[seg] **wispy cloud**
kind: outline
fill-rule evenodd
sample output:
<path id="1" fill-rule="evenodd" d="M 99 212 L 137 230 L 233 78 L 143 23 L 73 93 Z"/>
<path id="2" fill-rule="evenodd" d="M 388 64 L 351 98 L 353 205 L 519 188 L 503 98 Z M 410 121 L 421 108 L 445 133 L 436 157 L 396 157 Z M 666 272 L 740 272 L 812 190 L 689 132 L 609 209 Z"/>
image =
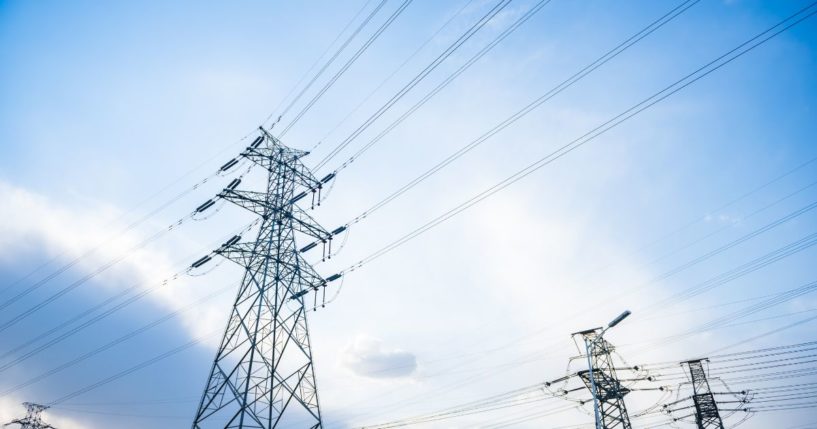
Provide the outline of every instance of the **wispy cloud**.
<path id="1" fill-rule="evenodd" d="M 400 349 L 387 347 L 381 340 L 360 334 L 346 349 L 343 356 L 344 366 L 359 376 L 373 378 L 399 378 L 411 376 L 417 368 L 417 357 L 410 352 Z"/>

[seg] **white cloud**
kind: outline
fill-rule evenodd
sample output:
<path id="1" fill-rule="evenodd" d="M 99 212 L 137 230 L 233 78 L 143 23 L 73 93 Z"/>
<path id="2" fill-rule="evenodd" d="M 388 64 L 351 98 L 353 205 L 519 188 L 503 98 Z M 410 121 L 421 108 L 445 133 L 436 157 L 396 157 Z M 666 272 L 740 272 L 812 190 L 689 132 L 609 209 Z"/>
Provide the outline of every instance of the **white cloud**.
<path id="1" fill-rule="evenodd" d="M 704 218 L 705 221 L 709 223 L 714 223 L 731 225 L 735 226 L 741 223 L 743 219 L 739 216 L 735 216 L 724 213 L 720 213 L 718 214 L 707 214 Z"/>
<path id="2" fill-rule="evenodd" d="M 345 350 L 343 356 L 343 365 L 357 375 L 370 378 L 398 378 L 411 376 L 417 368 L 417 360 L 415 355 L 407 351 L 394 348 L 386 348 L 381 340 L 364 335 L 359 335 Z"/>
<path id="3" fill-rule="evenodd" d="M 202 282 L 190 281 L 183 275 L 161 287 L 162 279 L 169 279 L 189 262 L 170 255 L 179 253 L 179 234 L 174 235 L 174 247 L 163 247 L 165 243 L 151 243 L 143 247 L 139 245 L 154 232 L 145 232 L 136 228 L 124 233 L 115 233 L 126 229 L 127 223 L 121 219 L 121 210 L 109 205 L 87 202 L 73 206 L 59 203 L 36 193 L 0 182 L 0 244 L 0 263 L 8 265 L 20 263 L 26 258 L 34 258 L 37 262 L 57 257 L 57 261 L 39 275 L 49 272 L 75 258 L 83 256 L 76 266 L 84 273 L 92 273 L 105 264 L 122 255 L 127 255 L 124 259 L 98 275 L 93 283 L 95 287 L 110 291 L 119 290 L 136 285 L 143 289 L 151 289 L 150 299 L 161 306 L 174 311 L 185 307 L 202 295 Z M 180 320 L 194 337 L 207 336 L 223 323 L 221 313 L 216 311 L 214 306 L 199 305 L 183 313 Z M 98 249 L 87 255 L 88 250 Z"/>

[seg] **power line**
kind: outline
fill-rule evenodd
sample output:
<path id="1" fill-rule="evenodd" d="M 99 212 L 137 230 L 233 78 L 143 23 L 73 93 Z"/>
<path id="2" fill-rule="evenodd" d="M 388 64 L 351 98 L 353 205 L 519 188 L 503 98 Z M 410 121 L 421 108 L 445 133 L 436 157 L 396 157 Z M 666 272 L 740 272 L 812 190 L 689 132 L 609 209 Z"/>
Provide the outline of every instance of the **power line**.
<path id="1" fill-rule="evenodd" d="M 122 254 L 110 260 L 93 271 L 86 275 L 62 288 L 36 304 L 19 313 L 6 321 L 0 324 L 0 332 L 2 332 L 39 311 L 49 304 L 88 282 L 98 275 L 109 269 L 125 259 L 133 251 L 143 248 L 156 240 L 160 237 L 167 231 L 176 227 L 202 210 L 200 209 L 214 200 L 208 200 L 208 202 L 201 206 L 190 214 L 177 222 L 170 225 L 167 229 L 161 230 L 145 239 Z M 12 300 L 6 301 L 0 309 L 4 308 L 40 287 L 45 283 L 40 283 L 33 286 L 15 296 Z M 242 229 L 242 230 L 250 228 L 256 224 L 252 223 Z M 241 179 L 236 179 L 231 183 L 235 183 Z"/>
<path id="2" fill-rule="evenodd" d="M 447 27 L 458 17 L 459 17 L 466 8 L 472 4 L 474 0 L 467 0 L 462 6 L 458 8 L 454 14 L 447 20 L 419 46 L 396 68 L 384 79 L 365 97 L 342 119 L 328 131 L 318 141 L 310 150 L 312 151 L 325 141 L 338 129 L 350 119 L 353 114 L 360 110 L 364 104 L 368 101 L 388 82 L 414 58 Z"/>
<path id="3" fill-rule="evenodd" d="M 708 210 L 707 213 L 712 214 L 718 213 L 759 192 L 812 164 L 817 161 L 817 157 L 814 157 L 746 191 L 737 197 L 712 209 Z M 671 237 L 676 235 L 705 220 L 706 216 L 702 217 L 698 217 L 654 239 L 639 246 L 633 251 L 627 253 L 627 255 L 634 255 L 643 252 L 664 241 Z M 811 182 L 811 183 L 747 215 L 742 219 L 747 219 L 817 184 L 817 182 Z M 650 261 L 649 264 L 656 262 L 676 253 L 681 250 L 710 237 L 724 230 L 728 229 L 728 225 L 719 229 L 672 252 L 663 255 Z M 612 265 L 606 265 L 591 271 L 593 275 L 608 268 Z"/>
<path id="4" fill-rule="evenodd" d="M 56 299 L 91 280 L 124 260 L 134 252 L 143 248 L 156 241 L 169 232 L 177 229 L 200 213 L 215 204 L 213 198 L 188 214 L 127 249 L 119 255 L 109 260 L 89 273 L 32 307 L 8 321 L 0 325 L 0 332 L 32 314 Z M 81 255 L 51 274 L 14 295 L 0 304 L 0 310 L 4 309 L 40 288 L 60 274 L 97 250 L 99 245 Z M 232 159 L 218 171 L 227 171 L 240 163 L 236 159 Z M 131 224 L 123 233 L 128 231 L 163 208 L 159 209 Z M 238 183 L 252 170 L 251 166 L 230 183 Z M 215 200 L 221 198 L 216 196 Z M 197 184 L 193 189 L 198 188 Z"/>
<path id="5" fill-rule="evenodd" d="M 645 265 L 652 265 L 691 247 L 725 231 L 732 229 L 733 225 L 727 224 L 699 238 L 689 242 L 671 251 L 656 257 L 648 261 Z M 807 190 L 817 185 L 817 180 L 804 186 L 777 199 L 772 202 L 761 207 L 744 216 L 741 216 L 740 221 L 742 222 L 775 206 L 786 200 Z"/>
<path id="6" fill-rule="evenodd" d="M 378 142 L 405 120 L 451 83 L 474 64 L 527 21 L 546 5 L 551 2 L 548 0 L 541 0 L 530 9 L 506 29 L 491 42 L 485 46 L 467 61 L 423 97 L 410 108 L 390 124 L 371 140 L 351 156 L 335 170 L 336 173 L 344 169 L 357 159 L 365 152 Z"/>
<path id="7" fill-rule="evenodd" d="M 280 115 L 285 116 L 293 106 L 337 58 L 342 52 L 370 21 L 385 4 L 388 0 L 382 0 L 377 6 L 350 35 L 338 48 L 335 52 L 312 78 L 290 102 Z M 356 13 L 348 22 L 305 73 L 303 73 L 301 78 L 291 89 L 288 94 L 284 97 L 270 114 L 263 122 L 265 124 L 271 120 L 277 111 L 278 113 L 283 105 L 312 71 L 326 55 L 332 47 L 368 6 L 372 0 L 367 0 Z"/>
<path id="8" fill-rule="evenodd" d="M 758 34 L 678 80 L 582 135 L 529 165 L 412 231 L 365 257 L 343 271 L 352 271 L 378 258 L 487 198 L 545 166 L 573 151 L 665 99 L 767 42 L 778 35 L 814 15 L 817 10 L 812 10 L 817 2 L 815 2 L 784 19 L 773 26 Z"/>
<path id="9" fill-rule="evenodd" d="M 713 350 L 712 353 L 723 351 L 737 346 L 749 343 L 758 339 L 779 333 L 802 325 L 817 319 L 817 316 L 812 316 L 774 329 L 770 330 L 739 341 L 723 347 Z"/>
<path id="10" fill-rule="evenodd" d="M 157 283 L 154 287 L 143 290 L 137 294 L 90 318 L 78 325 L 55 337 L 43 344 L 27 352 L 0 366 L 0 372 L 4 371 L 51 347 L 56 344 L 63 341 L 131 305 L 148 296 L 152 293 L 166 286 L 173 281 L 177 280 L 184 271 L 180 271 Z M 258 222 L 253 222 L 239 231 L 239 233 L 250 229 Z M 140 285 L 133 285 L 125 291 L 135 291 Z"/>
<path id="11" fill-rule="evenodd" d="M 223 166 L 184 191 L 178 194 L 151 211 L 129 224 L 123 229 L 106 237 L 85 252 L 49 274 L 36 283 L 46 282 L 74 266 L 79 262 L 96 252 L 101 247 L 116 238 L 132 230 L 185 196 L 211 180 L 234 168 L 238 164 L 234 164 L 229 167 Z M 124 218 L 130 213 L 150 201 L 200 168 L 222 154 L 227 148 L 219 152 L 194 168 L 152 194 L 124 212 L 109 224 L 112 225 Z M 2 291 L 4 293 L 32 276 L 47 266 L 66 256 L 68 251 L 58 254 L 11 283 L 6 285 Z M 230 145 L 246 140 L 249 134 Z"/>
<path id="12" fill-rule="evenodd" d="M 645 311 L 655 311 L 666 306 L 674 305 L 689 299 L 765 267 L 778 261 L 786 258 L 804 250 L 808 249 L 817 244 L 817 231 L 766 254 L 741 265 L 708 280 L 697 284 L 680 292 L 673 294 L 669 297 L 647 306 L 642 309 Z"/>
<path id="13" fill-rule="evenodd" d="M 553 398 L 543 390 L 544 383 L 537 383 L 532 385 L 505 392 L 430 413 L 383 423 L 363 426 L 359 429 L 381 429 L 398 427 L 453 418 L 517 406 Z"/>
<path id="14" fill-rule="evenodd" d="M 402 187 L 363 212 L 349 223 L 354 224 L 366 217 L 444 168 L 454 161 L 500 132 L 591 73 L 675 18 L 697 3 L 699 0 L 686 0 L 632 36 L 622 42 L 548 91 L 483 134 L 463 147 L 459 149 Z M 528 19 L 531 16 L 523 16 L 464 65 L 397 120 L 342 164 L 336 171 L 344 168 L 379 141 L 388 132 L 393 129 L 410 114 L 443 88 L 472 64 Z M 535 12 L 539 10 L 532 8 L 528 13 Z"/>
<path id="15" fill-rule="evenodd" d="M 27 287 L 22 291 L 7 299 L 0 306 L 0 311 L 46 284 L 84 259 L 92 255 L 104 245 L 116 238 L 129 232 L 185 195 L 219 174 L 221 170 L 209 176 L 142 217 L 131 223 L 122 230 L 105 238 L 90 249 L 78 256 L 43 278 Z M 163 229 L 127 250 L 116 262 L 111 262 L 110 267 L 124 259 L 128 253 L 139 249 L 156 240 L 167 233 L 176 229 L 190 219 L 196 213 L 194 211 L 175 221 Z M 16 282 L 7 286 L 6 291 L 37 271 L 39 267 Z M 61 258 L 64 254 L 60 254 L 48 262 Z M 104 268 L 100 272 L 106 270 L 109 266 Z"/>
<path id="16" fill-rule="evenodd" d="M 450 45 L 419 73 L 415 76 L 384 104 L 356 129 L 333 149 L 324 158 L 319 161 L 315 167 L 316 171 L 321 168 L 370 126 L 404 96 L 429 75 L 433 71 L 505 8 L 513 0 L 500 0 L 497 4 L 478 20 Z"/>
<path id="17" fill-rule="evenodd" d="M 124 377 L 139 371 L 159 362 L 191 348 L 197 345 L 206 339 L 206 337 L 201 337 L 187 342 L 183 344 L 119 372 L 79 389 L 60 397 L 49 403 L 49 406 L 55 406 L 81 395 L 111 383 Z"/>
<path id="18" fill-rule="evenodd" d="M 301 110 L 289 124 L 280 133 L 279 137 L 283 137 L 314 105 L 354 63 L 371 45 L 396 19 L 410 4 L 414 0 L 404 0 L 392 14 L 370 37 L 352 56 L 340 69 L 318 92 Z"/>
<path id="19" fill-rule="evenodd" d="M 226 292 L 236 285 L 229 285 L 205 296 L 178 310 L 166 314 L 161 317 L 110 341 L 103 345 L 39 374 L 38 375 L 5 390 L 0 396 L 6 396 L 45 379 L 98 355 L 147 331 L 173 319 Z M 5 365 L 0 371 L 5 370 Z"/>

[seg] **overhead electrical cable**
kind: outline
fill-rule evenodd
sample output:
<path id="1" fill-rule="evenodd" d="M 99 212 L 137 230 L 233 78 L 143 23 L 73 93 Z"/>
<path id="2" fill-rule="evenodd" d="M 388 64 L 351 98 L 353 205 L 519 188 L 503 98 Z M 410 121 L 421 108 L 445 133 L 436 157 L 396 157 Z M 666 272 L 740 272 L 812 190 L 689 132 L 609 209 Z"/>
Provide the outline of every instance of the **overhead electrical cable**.
<path id="1" fill-rule="evenodd" d="M 151 358 L 110 376 L 60 397 L 50 402 L 48 406 L 55 406 L 96 389 L 111 383 L 131 374 L 137 372 L 198 345 L 209 337 L 215 334 L 215 332 L 207 336 L 199 337 Z"/>
<path id="2" fill-rule="evenodd" d="M 686 0 L 632 36 L 622 42 L 541 96 L 495 126 L 488 131 L 447 157 L 425 172 L 344 224 L 348 228 L 360 222 L 376 211 L 394 200 L 429 177 L 441 170 L 460 157 L 506 128 L 561 92 L 574 84 L 672 20 L 697 3 L 700 0 Z M 457 71 L 431 92 L 422 99 L 427 101 L 429 97 L 437 92 L 477 59 L 500 41 L 530 17 L 527 13 L 507 29 Z M 347 166 L 362 152 L 359 152 L 334 171 L 334 175 Z M 376 139 L 368 143 L 364 148 L 368 148 L 386 134 L 382 133 Z M 386 130 L 392 130 L 399 122 L 394 122 Z M 418 103 L 411 109 L 415 109 L 422 104 Z M 538 10 L 532 8 L 529 12 Z"/>
<path id="3" fill-rule="evenodd" d="M 313 97 L 299 112 L 280 133 L 279 138 L 285 136 L 288 132 L 314 105 L 335 83 L 380 36 L 402 13 L 411 3 L 414 0 L 404 0 L 392 14 L 387 19 L 352 56 Z"/>
<path id="4" fill-rule="evenodd" d="M 764 332 L 722 347 L 716 349 L 711 351 L 710 354 L 719 352 L 752 342 L 759 339 L 798 327 L 815 320 L 817 320 L 817 316 L 812 316 L 765 332 Z"/>
<path id="5" fill-rule="evenodd" d="M 217 197 L 208 201 L 209 206 L 202 205 L 188 214 L 125 250 L 118 256 L 111 259 L 72 284 L 71 288 L 76 287 L 90 280 L 126 259 L 134 252 L 143 248 L 156 241 L 170 231 L 177 229 L 191 219 L 195 219 L 195 215 L 203 211 L 214 204 L 221 197 Z M 101 244 L 87 251 L 46 277 L 30 285 L 13 296 L 0 303 L 0 310 L 4 309 L 42 287 L 50 281 L 85 258 L 97 251 Z M 165 207 L 161 207 L 126 227 L 120 234 L 126 233 Z M 253 168 L 249 168 L 230 183 L 238 183 Z M 230 162 L 234 166 L 240 163 L 233 158 Z M 0 325 L 0 332 L 6 329 L 5 325 Z M 115 235 L 108 237 L 109 241 L 119 235 Z M 221 170 L 226 171 L 223 166 Z"/>
<path id="6" fill-rule="evenodd" d="M 456 51 L 475 34 L 492 20 L 506 7 L 510 4 L 512 0 L 501 0 L 462 34 L 419 73 L 415 76 L 394 95 L 348 136 L 342 141 L 317 163 L 314 170 L 319 170 L 330 160 L 341 151 L 417 85 L 421 82 L 433 71 Z"/>
<path id="7" fill-rule="evenodd" d="M 334 171 L 335 174 L 349 166 L 353 162 L 415 112 L 467 70 L 475 63 L 516 30 L 546 5 L 551 1 L 549 0 L 541 0 L 497 36 L 494 40 L 484 47 L 423 97 L 384 129 L 380 133 L 351 156 L 336 169 Z M 320 168 L 325 165 L 333 157 L 339 153 L 342 147 L 339 147 L 334 153 L 327 156 L 316 168 Z M 345 147 L 350 142 L 346 141 L 343 145 Z"/>
<path id="8" fill-rule="evenodd" d="M 789 344 L 758 349 L 744 350 L 737 352 L 722 354 L 707 354 L 707 358 L 711 361 L 722 362 L 730 362 L 777 356 L 789 354 L 807 352 L 813 350 L 817 350 L 817 341 L 809 341 L 793 344 Z M 639 364 L 638 366 L 651 368 L 662 367 L 667 367 L 678 368 L 678 362 L 674 360 L 660 362 Z"/>
<path id="9" fill-rule="evenodd" d="M 222 168 L 210 174 L 192 186 L 163 203 L 158 207 L 125 226 L 122 230 L 107 236 L 97 243 L 89 250 L 48 274 L 45 278 L 41 279 L 37 283 L 46 282 L 74 266 L 82 260 L 93 254 L 100 248 L 114 239 L 127 233 L 162 211 L 183 197 L 214 178 L 233 168 L 236 164 L 226 169 Z M 222 154 L 228 147 L 179 177 L 122 213 L 110 223 L 111 226 L 124 219 L 129 214 L 180 182 L 195 171 L 212 161 Z M 49 265 L 67 256 L 68 251 L 59 253 L 12 283 L 5 285 L 1 293 L 5 292 L 29 278 Z M 238 142 L 246 140 L 251 134 L 241 137 Z"/>
<path id="10" fill-rule="evenodd" d="M 817 231 L 766 254 L 741 265 L 708 280 L 685 289 L 657 302 L 648 305 L 641 309 L 645 313 L 649 311 L 656 311 L 682 302 L 748 274 L 807 249 L 817 244 Z"/>
<path id="11" fill-rule="evenodd" d="M 284 110 L 280 113 L 279 118 L 286 115 L 292 108 L 315 83 L 349 45 L 372 20 L 377 13 L 384 7 L 389 0 L 381 0 L 369 14 L 335 51 L 335 53 L 329 58 L 312 78 L 290 102 Z M 371 1 L 369 0 L 360 9 L 350 21 L 346 25 L 332 42 L 310 68 L 292 88 L 287 95 L 264 122 L 269 122 L 278 110 L 306 77 L 312 71 L 340 37 L 364 11 Z M 271 126 L 276 124 L 274 122 Z"/>
<path id="12" fill-rule="evenodd" d="M 119 237 L 131 231 L 143 223 L 180 199 L 185 195 L 218 174 L 218 172 L 201 181 L 192 187 L 177 195 L 150 212 L 131 223 L 121 230 L 108 236 L 81 254 L 26 288 L 20 292 L 0 303 L 0 311 L 47 283 L 85 259 L 97 252 L 101 247 Z M 155 241 L 166 233 L 175 229 L 182 225 L 186 220 L 190 219 L 195 212 L 191 213 L 179 219 L 171 224 L 166 228 L 159 231 L 152 236 L 127 251 L 131 251 L 147 245 L 151 241 Z M 39 267 L 27 275 L 6 287 L 5 291 L 25 280 L 38 271 Z M 65 253 L 60 253 L 49 261 L 49 263 L 58 260 L 67 254 Z"/>
<path id="13" fill-rule="evenodd" d="M 594 71 L 675 18 L 700 1 L 698 0 L 686 0 L 647 26 L 548 91 L 465 146 L 461 148 L 371 208 L 367 210 L 356 219 L 362 219 L 446 166 L 455 160 L 500 132 Z M 338 172 L 347 167 L 431 98 L 453 81 L 457 77 L 520 26 L 546 4 L 540 2 L 498 36 L 463 65 L 385 129 L 350 157 L 334 171 Z"/>
<path id="14" fill-rule="evenodd" d="M 153 287 L 145 289 L 125 300 L 86 320 L 80 324 L 53 338 L 20 356 L 16 357 L 12 360 L 0 365 L 0 372 L 4 371 L 23 361 L 72 336 L 79 332 L 136 302 L 165 286 L 170 282 L 178 279 L 180 275 L 187 270 L 183 270 L 177 272 L 158 283 Z M 257 219 L 238 232 L 247 231 L 257 224 Z M 128 289 L 138 288 L 137 284 Z"/>
<path id="15" fill-rule="evenodd" d="M 519 403 L 520 399 L 528 400 L 533 399 L 528 395 L 537 394 L 537 400 L 547 399 L 548 395 L 540 396 L 538 394 L 545 393 L 542 388 L 545 383 L 537 383 L 532 385 L 502 393 L 474 401 L 422 415 L 379 424 L 361 426 L 361 429 L 383 429 L 404 426 L 411 424 L 434 421 L 451 416 L 458 416 L 468 413 L 485 410 L 490 410 L 496 407 L 505 407 L 505 406 Z"/>
<path id="16" fill-rule="evenodd" d="M 52 328 L 30 338 L 25 342 L 13 348 L 7 350 L 0 354 L 0 361 L 8 357 L 16 354 L 20 351 L 43 339 L 47 338 L 57 332 L 71 326 L 77 322 L 101 310 L 120 299 L 129 295 L 137 290 L 139 286 L 131 286 L 86 309 L 81 311 L 67 320 L 59 322 Z"/>
<path id="17" fill-rule="evenodd" d="M 817 280 L 778 294 L 774 297 L 742 309 L 727 314 L 705 323 L 697 327 L 672 337 L 674 339 L 681 339 L 725 324 L 765 310 L 774 306 L 782 304 L 801 297 L 807 294 L 817 291 Z M 664 345 L 669 340 L 664 339 Z"/>
<path id="18" fill-rule="evenodd" d="M 465 9 L 472 4 L 474 0 L 467 0 L 461 7 L 419 46 L 396 68 L 371 91 L 343 118 L 320 138 L 310 151 L 312 151 L 325 141 L 336 131 L 351 118 L 353 114 L 360 110 L 366 102 L 370 100 L 374 95 L 426 47 L 431 42 L 437 38 L 441 32 L 451 24 L 456 18 L 460 16 Z"/>
<path id="19" fill-rule="evenodd" d="M 691 247 L 717 235 L 735 228 L 735 224 L 726 224 L 717 229 L 694 240 L 690 241 L 685 244 L 648 261 L 645 265 L 649 266 L 675 255 Z M 814 181 L 791 192 L 745 215 L 740 217 L 740 223 L 744 222 L 749 219 L 803 192 L 812 188 L 817 185 L 817 181 Z"/>
<path id="20" fill-rule="evenodd" d="M 576 405 L 561 405 L 556 407 L 545 409 L 539 409 L 533 412 L 528 411 L 527 413 L 515 416 L 509 419 L 505 419 L 489 423 L 490 424 L 479 426 L 483 429 L 498 429 L 508 427 L 514 427 L 522 423 L 535 421 L 545 417 L 561 413 L 576 408 Z"/>
<path id="21" fill-rule="evenodd" d="M 229 285 L 205 296 L 180 309 L 168 313 L 157 319 L 128 332 L 92 350 L 78 356 L 46 371 L 13 386 L 0 393 L 0 397 L 9 395 L 76 365 L 102 353 L 116 346 L 132 339 L 141 334 L 162 324 L 172 320 L 179 316 L 197 308 L 202 304 L 234 288 L 236 285 Z"/>
<path id="22" fill-rule="evenodd" d="M 366 0 L 361 7 L 336 36 L 324 51 L 301 77 L 263 122 L 266 125 L 277 113 L 280 117 L 286 115 L 288 112 L 320 77 L 370 21 L 385 4 L 389 0 L 381 0 L 376 7 L 346 39 L 336 50 L 334 54 L 329 58 L 312 78 L 290 102 L 282 112 L 281 109 L 286 102 L 303 82 L 312 72 L 329 52 L 332 47 L 358 18 L 373 0 Z M 272 127 L 277 120 L 267 126 Z"/>
<path id="23" fill-rule="evenodd" d="M 737 197 L 712 209 L 705 212 L 710 215 L 716 214 L 734 205 L 784 179 L 812 164 L 817 161 L 817 157 L 814 157 L 780 174 L 741 194 Z M 678 234 L 687 230 L 691 227 L 705 221 L 707 217 L 703 216 L 694 219 L 666 233 L 639 246 L 627 255 L 634 255 L 643 252 L 664 241 Z M 816 183 L 812 183 L 803 188 L 764 207 L 751 213 L 747 218 L 755 214 L 763 211 L 768 207 L 775 205 L 780 201 L 811 187 Z M 590 271 L 590 274 L 594 274 L 609 268 L 609 264 Z"/>
<path id="24" fill-rule="evenodd" d="M 817 13 L 814 2 L 753 37 L 643 100 L 554 151 L 532 163 L 496 184 L 440 215 L 423 225 L 365 257 L 343 271 L 352 271 L 378 258 L 422 234 L 487 198 L 598 137 L 617 126 L 735 60 Z"/>
<path id="25" fill-rule="evenodd" d="M 809 212 L 817 207 L 817 200 L 778 219 L 736 239 L 718 247 L 685 263 L 670 270 L 650 280 L 639 287 L 642 287 L 665 279 L 724 252 L 745 242 Z"/>
<path id="26" fill-rule="evenodd" d="M 108 261 L 91 272 L 85 275 L 79 279 L 65 286 L 39 302 L 0 324 L 0 333 L 42 309 L 44 307 L 91 280 L 127 258 L 133 251 L 141 249 L 153 242 L 163 235 L 166 231 L 179 225 L 199 211 L 199 208 L 187 216 L 172 224 L 167 228 L 157 232 L 138 243 L 120 255 Z M 7 301 L 2 305 L 0 305 L 0 310 L 15 302 L 43 285 L 44 283 L 36 284 Z M 250 224 L 247 228 L 251 228 L 257 221 Z"/>

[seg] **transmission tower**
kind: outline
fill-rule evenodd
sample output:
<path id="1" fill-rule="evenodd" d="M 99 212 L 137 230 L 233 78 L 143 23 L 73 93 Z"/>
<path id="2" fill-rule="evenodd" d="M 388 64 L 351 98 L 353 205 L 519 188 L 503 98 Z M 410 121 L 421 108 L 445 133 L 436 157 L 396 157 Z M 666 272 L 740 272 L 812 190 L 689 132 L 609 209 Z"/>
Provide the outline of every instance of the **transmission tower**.
<path id="1" fill-rule="evenodd" d="M 261 128 L 261 134 L 241 155 L 269 171 L 265 192 L 237 190 L 238 183 L 234 180 L 219 196 L 262 217 L 259 231 L 255 241 L 242 242 L 239 236 L 233 237 L 215 252 L 245 268 L 243 278 L 223 338 L 219 347 L 192 427 L 196 429 L 227 428 L 320 428 L 322 424 L 306 316 L 305 295 L 314 290 L 316 306 L 318 290 L 340 275 L 331 276 L 325 280 L 303 259 L 301 252 L 331 241 L 331 234 L 318 225 L 296 202 L 311 195 L 313 207 L 323 184 L 331 179 L 332 174 L 319 181 L 299 160 L 309 153 L 289 148 Z M 296 246 L 296 234 L 309 236 L 314 241 L 300 251 Z M 208 255 L 192 265 L 198 266 L 210 259 Z"/>
<path id="2" fill-rule="evenodd" d="M 693 392 L 692 398 L 695 406 L 695 415 L 697 427 L 703 429 L 715 428 L 720 429 L 724 428 L 714 396 L 711 391 L 703 363 L 706 359 L 698 359 L 684 362 L 681 364 L 687 366 L 689 370 Z"/>
<path id="3" fill-rule="evenodd" d="M 16 424 L 20 426 L 21 429 L 56 429 L 55 427 L 44 422 L 40 413 L 50 407 L 38 404 L 26 402 L 22 404 L 26 407 L 27 412 L 25 417 L 21 419 L 16 419 L 4 425 L 4 427 Z"/>
<path id="4" fill-rule="evenodd" d="M 601 328 L 597 328 L 573 334 L 582 336 L 586 349 L 589 369 L 578 373 L 596 400 L 598 408 L 598 415 L 597 429 L 611 429 L 615 428 L 632 429 L 623 398 L 630 392 L 626 387 L 622 386 L 617 377 L 611 354 L 615 348 L 600 335 L 604 332 Z"/>

